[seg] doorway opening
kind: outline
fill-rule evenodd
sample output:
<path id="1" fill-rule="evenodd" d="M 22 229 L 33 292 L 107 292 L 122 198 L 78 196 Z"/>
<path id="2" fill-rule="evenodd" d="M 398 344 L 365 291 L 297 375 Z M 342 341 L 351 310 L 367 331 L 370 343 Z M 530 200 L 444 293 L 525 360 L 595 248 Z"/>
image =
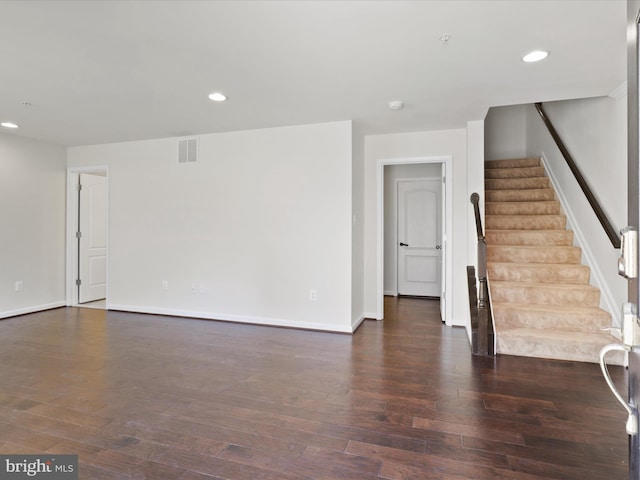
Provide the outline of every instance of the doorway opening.
<path id="1" fill-rule="evenodd" d="M 382 320 L 384 315 L 384 295 L 414 295 L 440 298 L 440 309 L 442 321 L 448 325 L 452 324 L 452 308 L 450 294 L 452 290 L 452 263 L 451 249 L 447 247 L 447 235 L 452 229 L 451 205 L 452 201 L 450 183 L 452 167 L 450 156 L 440 156 L 378 160 L 377 174 L 377 275 L 377 307 L 376 318 Z M 407 227 L 399 216 L 421 216 L 429 213 L 434 224 L 428 227 L 422 224 Z M 404 212 L 397 214 L 402 202 L 406 203 Z M 400 236 L 413 237 L 413 244 Z"/>
<path id="2" fill-rule="evenodd" d="M 99 309 L 108 309 L 108 226 L 109 184 L 108 167 L 80 167 L 68 169 L 67 176 L 67 275 L 66 302 L 68 306 L 74 306 Z"/>

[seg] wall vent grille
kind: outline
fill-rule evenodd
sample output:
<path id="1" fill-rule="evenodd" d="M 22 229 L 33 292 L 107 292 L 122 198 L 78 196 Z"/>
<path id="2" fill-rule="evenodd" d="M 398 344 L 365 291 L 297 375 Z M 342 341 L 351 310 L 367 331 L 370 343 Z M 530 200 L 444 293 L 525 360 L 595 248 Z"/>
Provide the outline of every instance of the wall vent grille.
<path id="1" fill-rule="evenodd" d="M 197 163 L 198 159 L 198 143 L 196 138 L 190 139 L 178 140 L 178 163 L 181 164 L 193 163 Z"/>

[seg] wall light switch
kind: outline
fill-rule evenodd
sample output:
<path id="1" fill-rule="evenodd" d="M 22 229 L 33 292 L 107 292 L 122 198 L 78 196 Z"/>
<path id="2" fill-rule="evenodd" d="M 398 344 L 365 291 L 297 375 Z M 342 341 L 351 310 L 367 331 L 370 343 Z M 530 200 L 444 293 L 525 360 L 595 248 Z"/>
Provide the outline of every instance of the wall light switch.
<path id="1" fill-rule="evenodd" d="M 16 281 L 15 284 L 15 291 L 22 291 L 23 289 L 23 282 L 21 281 Z"/>

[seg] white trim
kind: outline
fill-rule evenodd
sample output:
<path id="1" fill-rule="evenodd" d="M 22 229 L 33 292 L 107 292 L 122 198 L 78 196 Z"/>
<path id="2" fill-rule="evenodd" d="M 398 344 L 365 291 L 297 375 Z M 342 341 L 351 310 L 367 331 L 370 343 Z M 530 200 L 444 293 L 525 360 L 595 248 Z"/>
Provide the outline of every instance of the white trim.
<path id="1" fill-rule="evenodd" d="M 383 293 L 384 296 L 392 296 L 396 297 L 398 295 L 397 292 L 398 291 L 389 291 L 385 290 Z"/>
<path id="2" fill-rule="evenodd" d="M 58 301 L 51 303 L 47 304 L 43 304 L 35 306 L 25 307 L 9 311 L 0 312 L 0 319 L 33 313 L 56 308 L 65 307 L 66 305 L 65 301 Z"/>
<path id="3" fill-rule="evenodd" d="M 224 321 L 247 324 L 254 324 L 268 326 L 275 326 L 295 328 L 301 329 L 343 333 L 354 333 L 350 328 L 337 329 L 335 325 L 330 325 L 319 323 L 303 322 L 274 318 L 211 312 L 205 311 L 198 311 L 171 309 L 148 306 L 127 305 L 117 304 L 109 304 L 109 310 L 149 314 L 202 319 Z M 365 318 L 363 314 L 362 321 Z"/>
<path id="4" fill-rule="evenodd" d="M 107 181 L 107 236 L 106 243 L 107 255 L 106 278 L 107 282 L 106 289 L 106 300 L 107 310 L 109 307 L 109 268 L 110 258 L 109 254 L 110 200 L 110 174 L 108 165 L 99 165 L 101 166 L 71 167 L 67 167 L 66 240 L 66 306 L 78 306 L 78 295 L 75 283 L 77 268 L 77 248 L 76 235 L 78 203 L 76 186 L 78 182 L 79 173 L 105 172 Z"/>
<path id="5" fill-rule="evenodd" d="M 352 333 L 356 331 L 356 330 L 362 323 L 366 318 L 365 314 L 361 314 L 359 318 L 354 322 L 352 320 L 352 329 L 351 331 Z"/>
<path id="6" fill-rule="evenodd" d="M 453 289 L 453 258 L 449 238 L 452 232 L 453 220 L 452 210 L 453 206 L 452 185 L 453 176 L 452 171 L 452 155 L 445 156 L 381 159 L 377 160 L 377 190 L 376 257 L 377 276 L 376 281 L 376 297 L 377 311 L 375 315 L 375 319 L 382 320 L 384 316 L 384 165 L 431 163 L 445 163 L 445 174 L 448 184 L 445 201 L 445 216 L 442 223 L 443 232 L 446 237 L 445 258 L 443 267 L 446 273 L 446 283 L 443 287 L 443 292 L 450 292 L 445 295 L 446 316 L 445 321 L 447 326 L 453 325 L 452 316 L 453 310 L 451 301 Z"/>
<path id="7" fill-rule="evenodd" d="M 369 312 L 365 312 L 363 315 L 365 319 L 378 320 L 382 320 L 376 318 L 376 313 Z"/>
<path id="8" fill-rule="evenodd" d="M 612 293 L 609 287 L 605 281 L 604 277 L 595 260 L 596 257 L 590 248 L 585 236 L 582 231 L 579 223 L 570 207 L 570 204 L 560 188 L 557 178 L 551 169 L 544 152 L 541 152 L 541 159 L 560 203 L 567 218 L 568 227 L 573 230 L 576 242 L 581 249 L 586 262 L 591 270 L 591 283 L 600 289 L 601 295 L 601 300 L 612 317 L 612 325 L 618 327 L 621 325 L 621 320 L 620 311 Z"/>

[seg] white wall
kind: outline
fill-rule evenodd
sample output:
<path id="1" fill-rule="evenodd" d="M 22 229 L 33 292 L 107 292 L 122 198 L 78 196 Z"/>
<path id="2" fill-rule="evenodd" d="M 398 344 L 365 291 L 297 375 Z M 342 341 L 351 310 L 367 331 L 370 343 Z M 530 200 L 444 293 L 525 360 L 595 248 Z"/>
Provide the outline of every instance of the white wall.
<path id="1" fill-rule="evenodd" d="M 475 214 L 473 205 L 470 200 L 471 194 L 475 192 L 479 194 L 479 205 L 481 218 L 484 219 L 484 204 L 485 198 L 484 175 L 484 165 L 485 127 L 483 120 L 467 122 L 467 162 L 468 166 L 467 177 L 467 224 L 468 240 L 467 244 L 468 248 L 468 265 L 474 265 L 477 273 L 477 229 L 475 221 Z M 486 225 L 483 224 L 483 230 L 486 230 Z"/>
<path id="2" fill-rule="evenodd" d="M 354 329 L 365 319 L 364 300 L 364 252 L 362 248 L 364 241 L 364 136 L 354 124 L 352 145 L 353 149 L 352 166 L 352 328 Z"/>
<path id="3" fill-rule="evenodd" d="M 109 307 L 115 309 L 170 314 L 351 332 L 352 239 L 352 134 L 351 121 L 321 124 L 205 135 L 199 136 L 199 163 L 178 165 L 176 160 L 177 140 L 173 138 L 69 148 L 68 166 L 109 165 L 110 194 Z M 191 293 L 192 284 L 202 285 L 203 293 Z M 317 290 L 318 301 L 310 301 L 309 289 Z M 166 292 L 160 288 L 164 279 L 170 285 Z"/>
<path id="4" fill-rule="evenodd" d="M 526 156 L 526 105 L 516 105 L 512 106 L 494 107 L 489 110 L 485 120 L 485 158 L 489 160 L 515 158 L 522 158 Z"/>
<path id="5" fill-rule="evenodd" d="M 626 95 L 619 98 L 603 97 L 545 103 L 543 107 L 616 229 L 618 230 L 627 225 L 627 166 Z M 602 307 L 614 314 L 614 322 L 618 322 L 621 304 L 625 301 L 627 292 L 626 281 L 617 275 L 617 260 L 620 251 L 614 249 L 560 153 L 533 106 L 528 106 L 527 111 L 527 150 L 529 154 L 543 156 L 548 167 L 550 176 L 558 183 L 558 194 L 566 199 L 566 208 L 571 227 L 583 249 L 592 269 L 592 281 L 601 288 L 603 295 Z M 601 284 L 596 283 L 600 276 Z"/>
<path id="6" fill-rule="evenodd" d="M 438 163 L 432 163 L 428 164 L 419 164 L 385 165 L 384 170 L 384 290 L 385 295 L 397 295 L 397 201 L 397 180 L 411 178 L 427 178 L 431 177 L 440 178 L 441 174 L 442 165 Z"/>
<path id="7" fill-rule="evenodd" d="M 377 280 L 380 274 L 377 265 L 377 169 L 379 160 L 418 157 L 451 156 L 453 165 L 452 178 L 448 180 L 448 188 L 453 188 L 453 224 L 449 239 L 449 246 L 452 250 L 453 256 L 452 276 L 453 288 L 448 294 L 452 295 L 452 324 L 466 326 L 469 318 L 466 279 L 467 251 L 467 222 L 466 218 L 468 197 L 467 186 L 466 129 L 449 130 L 368 136 L 365 140 L 365 240 L 364 244 L 365 260 L 365 308 L 369 316 L 375 316 L 377 312 Z"/>
<path id="8" fill-rule="evenodd" d="M 64 305 L 65 261 L 65 148 L 5 134 L 0 134 L 0 220 L 3 228 L 0 237 L 0 318 Z M 15 291 L 15 281 L 22 281 L 23 291 Z"/>

